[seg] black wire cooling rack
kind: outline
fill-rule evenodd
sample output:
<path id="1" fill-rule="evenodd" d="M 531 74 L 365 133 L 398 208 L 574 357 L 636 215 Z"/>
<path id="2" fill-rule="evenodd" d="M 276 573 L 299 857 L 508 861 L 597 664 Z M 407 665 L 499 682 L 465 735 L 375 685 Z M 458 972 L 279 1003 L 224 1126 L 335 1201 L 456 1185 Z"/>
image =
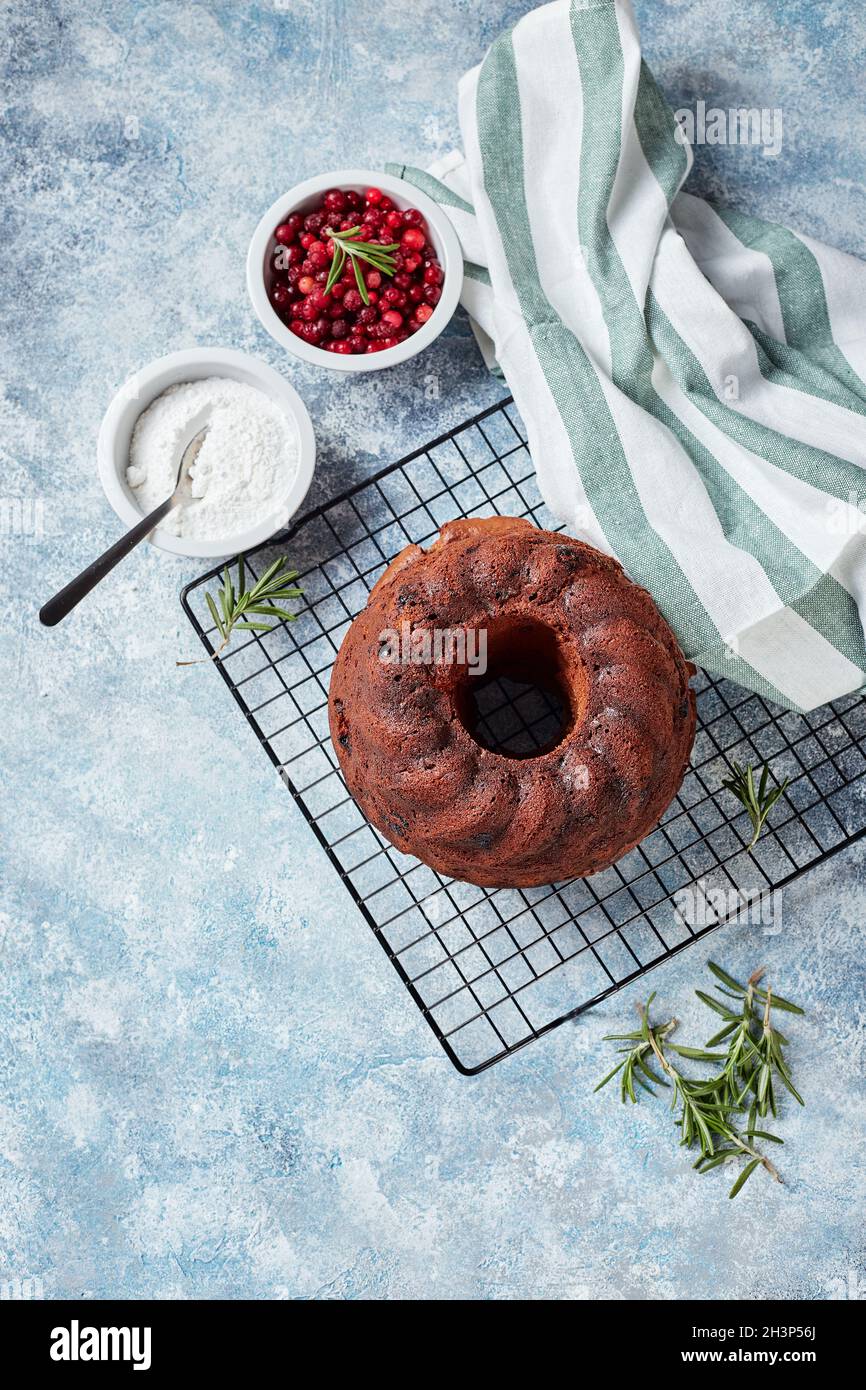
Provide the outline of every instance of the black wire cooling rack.
<path id="1" fill-rule="evenodd" d="M 233 643 L 215 664 L 259 740 L 295 797 L 338 874 L 454 1065 L 465 1074 L 476 1073 L 606 997 L 744 910 L 765 933 L 777 931 L 775 891 L 866 833 L 866 699 L 852 695 L 805 716 L 786 712 L 726 680 L 701 674 L 696 679 L 699 723 L 691 764 L 679 794 L 658 827 L 634 850 L 601 874 L 535 889 L 483 889 L 445 878 L 396 849 L 366 821 L 345 788 L 328 733 L 327 697 L 330 671 L 342 638 L 387 562 L 409 542 L 429 543 L 443 523 L 458 516 L 519 515 L 556 530 L 538 491 L 521 419 L 507 399 L 307 515 L 282 535 L 246 557 L 251 575 L 259 575 L 276 553 L 288 553 L 305 595 L 296 622 Z M 519 756 L 548 741 L 560 713 L 545 693 L 504 680 L 478 685 L 478 739 Z M 791 779 L 753 853 L 745 852 L 752 832 L 745 814 L 721 784 L 732 762 L 768 763 L 775 780 Z M 215 633 L 203 595 L 218 567 L 183 590 L 182 604 L 209 653 Z"/>

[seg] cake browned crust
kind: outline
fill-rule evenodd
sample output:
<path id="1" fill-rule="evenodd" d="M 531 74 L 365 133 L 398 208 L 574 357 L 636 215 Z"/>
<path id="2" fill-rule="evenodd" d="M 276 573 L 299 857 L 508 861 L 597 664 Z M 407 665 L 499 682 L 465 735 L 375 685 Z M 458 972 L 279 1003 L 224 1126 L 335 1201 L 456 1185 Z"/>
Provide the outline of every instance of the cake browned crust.
<path id="1" fill-rule="evenodd" d="M 688 685 L 692 669 L 649 594 L 626 577 L 619 563 L 584 543 L 511 517 L 449 522 L 429 550 L 409 545 L 382 575 L 342 643 L 330 684 L 330 731 L 348 787 L 366 816 L 395 846 L 446 875 L 484 886 L 531 886 L 598 872 L 622 856 L 653 828 L 675 795 L 688 762 L 695 729 L 695 702 Z M 381 659 L 383 632 L 458 629 L 488 634 L 488 677 L 497 674 L 557 689 L 568 710 L 555 746 L 520 759 L 483 747 L 473 735 L 472 675 L 466 664 L 385 662 Z"/>

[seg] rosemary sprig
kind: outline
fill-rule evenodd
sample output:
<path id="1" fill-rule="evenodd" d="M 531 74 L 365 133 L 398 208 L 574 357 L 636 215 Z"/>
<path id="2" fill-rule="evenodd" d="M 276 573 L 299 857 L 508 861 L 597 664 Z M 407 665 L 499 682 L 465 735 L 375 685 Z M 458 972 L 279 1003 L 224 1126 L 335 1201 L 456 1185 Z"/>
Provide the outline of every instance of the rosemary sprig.
<path id="1" fill-rule="evenodd" d="M 670 1073 L 676 1076 L 676 1097 L 682 1105 L 682 1114 L 676 1122 L 682 1133 L 681 1145 L 692 1147 L 697 1139 L 701 1152 L 693 1167 L 702 1174 L 726 1163 L 747 1158 L 748 1161 L 729 1192 L 729 1198 L 735 1197 L 758 1166 L 763 1166 L 775 1182 L 782 1182 L 778 1170 L 766 1155 L 755 1149 L 751 1141 L 758 1137 L 770 1142 L 782 1144 L 783 1140 L 765 1131 L 749 1130 L 743 1135 L 732 1123 L 730 1117 L 736 1109 L 725 1101 L 723 1088 L 719 1077 L 707 1083 L 692 1081 L 686 1078 L 674 1067 Z"/>
<path id="2" fill-rule="evenodd" d="M 725 1019 L 725 1027 L 708 1042 L 708 1048 L 728 1038 L 728 1047 L 723 1074 L 730 1099 L 741 1109 L 750 1102 L 749 1130 L 753 1132 L 756 1118 L 777 1113 L 774 1079 L 778 1079 L 801 1106 L 805 1102 L 794 1087 L 783 1051 L 788 1041 L 771 1022 L 772 1008 L 802 1015 L 804 1010 L 792 1002 L 774 994 L 769 986 L 764 991 L 759 983 L 764 973 L 763 968 L 755 971 L 744 986 L 713 962 L 708 962 L 708 968 L 725 988 L 718 991 L 727 997 L 742 1002 L 737 1013 L 711 995 L 695 991 L 702 1002 Z"/>
<path id="3" fill-rule="evenodd" d="M 750 977 L 746 990 L 742 994 L 742 1003 L 738 1012 L 703 991 L 697 990 L 696 994 L 703 1003 L 723 1018 L 725 1026 L 706 1043 L 707 1048 L 716 1046 L 726 1039 L 728 1048 L 723 1071 L 727 1097 L 733 1102 L 739 1101 L 744 1094 L 744 1089 L 757 1063 L 758 1057 L 753 1038 L 753 1002 L 758 980 L 763 972 L 759 971 Z M 710 962 L 709 968 L 715 973 L 720 969 Z M 736 998 L 724 990 L 727 997 Z"/>
<path id="4" fill-rule="evenodd" d="M 751 764 L 744 767 L 732 760 L 733 776 L 722 781 L 722 786 L 730 791 L 741 802 L 748 814 L 754 834 L 747 848 L 747 852 L 751 852 L 761 833 L 770 811 L 789 785 L 790 778 L 768 790 L 769 768 L 768 764 L 763 765 L 759 782 L 756 787 L 755 773 Z"/>
<path id="5" fill-rule="evenodd" d="M 733 1199 L 758 1167 L 764 1167 L 774 1180 L 782 1181 L 774 1164 L 754 1146 L 757 1139 L 780 1145 L 784 1140 L 757 1127 L 758 1117 L 777 1113 L 772 1081 L 776 1076 L 801 1104 L 782 1051 L 787 1042 L 770 1021 L 773 1007 L 802 1015 L 800 1007 L 761 987 L 762 969 L 753 973 L 745 987 L 712 962 L 708 966 L 719 982 L 717 992 L 736 1003 L 736 1009 L 714 996 L 697 990 L 698 998 L 724 1019 L 724 1026 L 702 1049 L 676 1044 L 669 1038 L 677 1026 L 676 1018 L 663 1025 L 651 1025 L 649 1011 L 654 995 L 639 1010 L 642 1024 L 638 1030 L 621 1035 L 608 1035 L 607 1040 L 622 1042 L 623 1058 L 594 1089 L 599 1090 L 619 1074 L 621 1101 L 638 1102 L 637 1085 L 652 1095 L 656 1086 L 672 1087 L 671 1110 L 680 1110 L 675 1123 L 681 1132 L 681 1146 L 700 1149 L 694 1166 L 701 1174 L 736 1160 L 745 1163 L 728 1195 Z M 692 1079 L 670 1058 L 670 1052 L 687 1060 L 722 1067 L 709 1077 Z M 727 1038 L 727 1052 L 710 1051 Z M 748 1111 L 744 1126 L 734 1117 Z M 662 1074 L 652 1068 L 655 1061 Z"/>
<path id="6" fill-rule="evenodd" d="M 641 1029 L 624 1035 L 606 1035 L 603 1041 L 635 1042 L 635 1047 L 624 1047 L 617 1050 L 627 1055 L 594 1087 L 594 1092 L 600 1090 L 615 1076 L 621 1072 L 620 1091 L 622 1102 L 631 1101 L 637 1103 L 638 1098 L 634 1088 L 634 1082 L 653 1095 L 652 1085 L 668 1086 L 667 1082 L 653 1071 L 647 1060 L 647 1056 L 652 1050 L 648 1029 L 642 1025 Z M 674 1018 L 654 1030 L 658 1038 L 663 1039 L 677 1027 L 678 1020 Z M 648 1002 L 648 1006 L 655 997 L 653 993 Z"/>
<path id="7" fill-rule="evenodd" d="M 329 292 L 342 274 L 347 256 L 351 259 L 358 290 L 365 305 L 369 304 L 369 295 L 361 268 L 362 261 L 378 271 L 392 277 L 396 270 L 396 261 L 393 253 L 399 250 L 399 243 L 384 244 L 359 240 L 360 225 L 340 231 L 326 228 L 324 233 L 334 244 L 334 254 L 328 278 L 325 285 L 325 293 Z"/>
<path id="8" fill-rule="evenodd" d="M 218 593 L 219 606 L 210 592 L 205 595 L 209 610 L 222 640 L 210 658 L 203 658 L 196 661 L 177 661 L 177 666 L 186 666 L 217 658 L 228 644 L 234 630 L 272 631 L 277 622 L 264 623 L 255 619 L 266 617 L 288 622 L 295 621 L 295 614 L 276 605 L 302 596 L 302 590 L 289 582 L 298 577 L 298 571 L 285 571 L 286 557 L 280 557 L 269 566 L 251 588 L 246 587 L 245 557 L 242 553 L 238 558 L 236 589 L 228 565 L 224 569 L 222 586 Z"/>
<path id="9" fill-rule="evenodd" d="M 688 1148 L 698 1144 L 701 1153 L 693 1166 L 702 1173 L 728 1162 L 748 1157 L 748 1161 L 732 1187 L 728 1197 L 734 1198 L 758 1166 L 763 1166 L 775 1181 L 781 1181 L 778 1171 L 768 1158 L 755 1149 L 749 1141 L 755 1135 L 742 1136 L 729 1118 L 740 1108 L 729 1098 L 724 1077 L 718 1076 L 705 1080 L 691 1080 L 668 1060 L 654 1030 L 648 1025 L 648 1008 L 641 1011 L 653 1049 L 661 1067 L 670 1078 L 674 1088 L 671 1110 L 679 1104 L 682 1112 L 675 1122 L 681 1131 L 681 1145 Z M 693 1060 L 715 1062 L 723 1059 L 716 1054 L 698 1049 L 672 1046 L 674 1051 Z M 772 1142 L 784 1142 L 771 1135 L 764 1135 Z"/>

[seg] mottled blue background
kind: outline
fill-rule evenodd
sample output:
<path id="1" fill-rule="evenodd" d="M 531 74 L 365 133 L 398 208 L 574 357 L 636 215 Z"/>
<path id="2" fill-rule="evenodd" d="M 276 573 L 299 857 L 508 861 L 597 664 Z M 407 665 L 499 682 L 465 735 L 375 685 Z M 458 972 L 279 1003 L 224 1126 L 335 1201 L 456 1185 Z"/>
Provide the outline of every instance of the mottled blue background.
<path id="1" fill-rule="evenodd" d="M 326 497 L 497 398 L 462 318 L 428 352 L 403 368 L 351 381 L 285 359 L 255 321 L 243 288 L 244 249 L 262 209 L 297 179 L 329 167 L 427 161 L 456 142 L 456 79 L 528 5 L 500 0 L 208 0 L 13 0 L 2 7 L 2 496 L 43 502 L 42 537 L 3 536 L 0 998 L 0 1280 L 41 1277 L 46 1296 L 714 1298 L 742 1295 L 829 1298 L 866 1283 L 863 1237 L 863 849 L 847 852 L 785 893 L 782 934 L 729 925 L 712 938 L 712 953 L 739 975 L 766 961 L 780 987 L 810 1007 L 793 1036 L 808 1110 L 785 1116 L 784 1188 L 756 1177 L 733 1205 L 718 1174 L 698 1180 L 675 1145 L 662 1103 L 621 1110 L 612 1094 L 589 1095 L 607 1057 L 600 1035 L 629 1017 L 639 990 L 630 990 L 472 1081 L 453 1071 L 351 904 L 214 672 L 173 664 L 195 646 L 176 599 L 198 565 L 143 548 L 55 632 L 38 629 L 37 606 L 119 532 L 95 476 L 95 435 L 112 391 L 141 363 L 180 346 L 231 345 L 256 353 L 286 373 L 309 404 L 321 447 L 315 494 Z M 786 141 L 777 161 L 750 149 L 699 149 L 691 186 L 866 254 L 866 16 L 844 0 L 638 0 L 646 55 L 672 102 L 781 107 Z M 708 953 L 701 943 L 652 976 L 661 1003 L 699 1035 L 705 1027 L 688 1001 Z"/>

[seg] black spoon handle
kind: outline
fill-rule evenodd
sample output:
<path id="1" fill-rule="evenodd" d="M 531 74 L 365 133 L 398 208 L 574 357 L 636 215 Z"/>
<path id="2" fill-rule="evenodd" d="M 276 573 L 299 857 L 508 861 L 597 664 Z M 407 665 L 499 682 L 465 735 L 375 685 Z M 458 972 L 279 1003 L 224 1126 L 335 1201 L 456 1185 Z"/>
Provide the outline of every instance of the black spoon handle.
<path id="1" fill-rule="evenodd" d="M 60 621 L 134 548 L 139 544 L 170 511 L 176 499 L 172 496 L 145 517 L 48 601 L 39 611 L 39 618 L 42 625 L 53 626 Z"/>

